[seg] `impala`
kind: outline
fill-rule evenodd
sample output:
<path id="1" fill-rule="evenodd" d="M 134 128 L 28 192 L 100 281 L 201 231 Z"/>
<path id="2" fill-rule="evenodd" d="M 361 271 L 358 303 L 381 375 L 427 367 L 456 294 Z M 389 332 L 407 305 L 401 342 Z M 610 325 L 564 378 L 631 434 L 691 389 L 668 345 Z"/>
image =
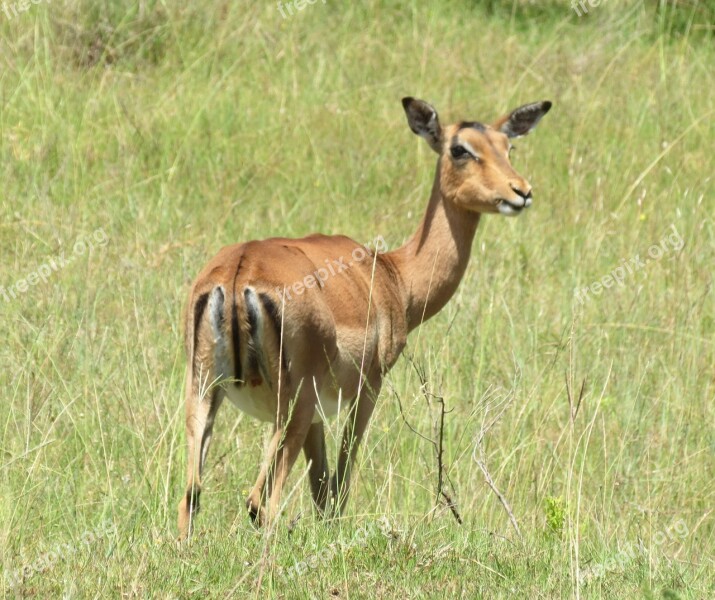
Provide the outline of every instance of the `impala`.
<path id="1" fill-rule="evenodd" d="M 516 216 L 532 204 L 531 186 L 510 164 L 510 139 L 527 134 L 552 107 L 549 101 L 523 105 L 490 125 L 466 121 L 442 127 L 435 109 L 426 102 L 408 97 L 402 101 L 410 128 L 440 156 L 426 213 L 413 236 L 401 248 L 385 253 L 375 252 L 337 276 L 318 282 L 286 302 L 286 291 L 326 265 L 352 254 L 360 245 L 347 237 L 315 234 L 299 239 L 274 238 L 223 247 L 192 284 L 185 320 L 187 367 L 185 406 L 188 444 L 187 487 L 179 505 L 178 525 L 181 539 L 189 536 L 201 493 L 201 480 L 217 411 L 225 398 L 253 417 L 273 424 L 273 433 L 257 480 L 245 502 L 256 525 L 273 522 L 279 513 L 281 495 L 289 473 L 302 449 L 306 457 L 312 498 L 319 513 L 340 514 L 345 505 L 356 452 L 374 408 L 383 378 L 398 359 L 412 330 L 438 312 L 454 294 L 468 263 L 472 243 L 482 212 Z M 335 472 L 330 478 L 322 420 L 337 413 L 344 398 L 348 413 Z"/>

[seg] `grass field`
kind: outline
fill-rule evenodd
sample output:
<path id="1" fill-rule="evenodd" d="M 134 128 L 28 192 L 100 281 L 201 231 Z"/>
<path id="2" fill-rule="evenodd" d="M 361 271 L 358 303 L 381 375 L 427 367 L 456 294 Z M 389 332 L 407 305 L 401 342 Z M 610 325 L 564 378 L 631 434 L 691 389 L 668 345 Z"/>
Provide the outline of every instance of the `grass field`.
<path id="1" fill-rule="evenodd" d="M 713 3 L 685 2 L 656 11 L 653 2 L 604 2 L 579 18 L 568 2 L 317 2 L 284 17 L 275 2 L 94 2 L 44 1 L 0 16 L 0 338 L 0 521 L 1 597 L 132 598 L 715 598 L 715 223 L 713 138 L 715 134 Z M 183 344 L 180 317 L 191 280 L 221 245 L 271 236 L 342 232 L 364 243 L 381 235 L 393 250 L 417 227 L 429 196 L 436 156 L 408 130 L 399 99 L 407 94 L 427 99 L 437 107 L 443 120 L 489 120 L 525 102 L 550 98 L 555 106 L 534 134 L 518 142 L 513 164 L 534 186 L 533 208 L 517 219 L 483 217 L 465 278 L 446 309 L 415 333 L 384 387 L 360 461 L 346 517 L 328 524 L 314 518 L 302 459 L 293 473 L 283 521 L 266 533 L 253 529 L 243 507 L 271 430 L 227 405 L 219 414 L 195 536 L 189 545 L 176 545 L 176 506 L 184 488 Z M 464 523 L 436 496 L 439 470 L 434 444 L 441 411 L 435 395 L 444 399 L 443 460 L 445 485 Z M 511 507 L 518 533 L 479 464 Z M 329 425 L 332 465 L 342 422 Z M 598 290 L 610 273 L 623 281 Z"/>

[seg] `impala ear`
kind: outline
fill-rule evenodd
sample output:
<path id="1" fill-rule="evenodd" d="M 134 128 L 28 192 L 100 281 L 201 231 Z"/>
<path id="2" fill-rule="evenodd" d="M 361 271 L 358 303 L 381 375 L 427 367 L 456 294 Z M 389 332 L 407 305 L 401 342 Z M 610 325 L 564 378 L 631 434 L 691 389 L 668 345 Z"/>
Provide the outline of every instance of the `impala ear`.
<path id="1" fill-rule="evenodd" d="M 443 136 L 442 131 L 437 112 L 431 105 L 424 101 L 410 97 L 404 97 L 402 102 L 410 129 L 416 134 L 426 139 L 431 148 L 437 153 L 441 153 Z"/>
<path id="2" fill-rule="evenodd" d="M 500 118 L 494 123 L 493 128 L 505 134 L 510 138 L 519 137 L 525 135 L 534 129 L 543 116 L 549 111 L 552 105 L 551 101 L 543 101 L 524 105 L 514 110 L 510 113 Z"/>

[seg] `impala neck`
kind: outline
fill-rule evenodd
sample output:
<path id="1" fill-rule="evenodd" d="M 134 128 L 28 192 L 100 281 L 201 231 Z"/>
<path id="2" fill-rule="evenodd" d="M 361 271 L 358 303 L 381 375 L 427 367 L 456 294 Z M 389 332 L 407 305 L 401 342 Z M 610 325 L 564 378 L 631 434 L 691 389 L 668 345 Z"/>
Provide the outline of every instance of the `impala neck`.
<path id="1" fill-rule="evenodd" d="M 457 207 L 443 197 L 440 184 L 440 167 L 439 162 L 427 210 L 417 230 L 405 245 L 388 254 L 392 259 L 400 275 L 403 286 L 402 292 L 408 327 L 410 331 L 437 313 L 449 300 L 455 292 L 465 272 L 470 256 L 472 243 L 481 215 Z"/>

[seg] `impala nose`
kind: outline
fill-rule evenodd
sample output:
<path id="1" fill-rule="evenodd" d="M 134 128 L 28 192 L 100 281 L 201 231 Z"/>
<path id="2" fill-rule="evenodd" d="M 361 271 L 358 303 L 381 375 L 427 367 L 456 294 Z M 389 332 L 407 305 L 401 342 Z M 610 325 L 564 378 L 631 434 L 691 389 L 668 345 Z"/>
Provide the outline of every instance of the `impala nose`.
<path id="1" fill-rule="evenodd" d="M 511 189 L 519 196 L 523 199 L 523 207 L 527 207 L 531 206 L 532 202 L 532 191 L 530 187 L 526 192 L 519 188 L 511 184 Z"/>

